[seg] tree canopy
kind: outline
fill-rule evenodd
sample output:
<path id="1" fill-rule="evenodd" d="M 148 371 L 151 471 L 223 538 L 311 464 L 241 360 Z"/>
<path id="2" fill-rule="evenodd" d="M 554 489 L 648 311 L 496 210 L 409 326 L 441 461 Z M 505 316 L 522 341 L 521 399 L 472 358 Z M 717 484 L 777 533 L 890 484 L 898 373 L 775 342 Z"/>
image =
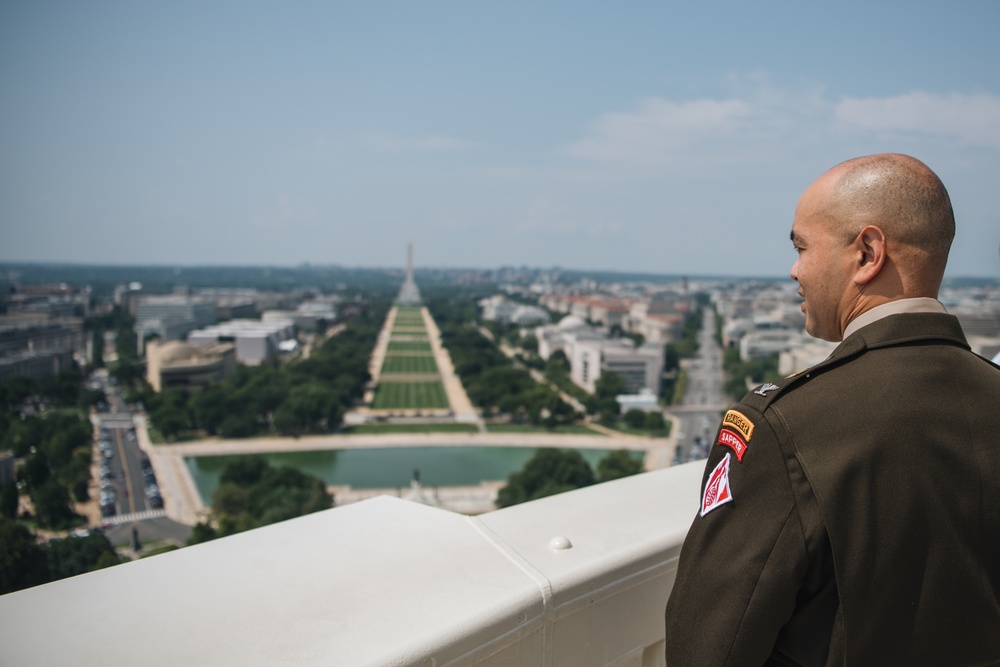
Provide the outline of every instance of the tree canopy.
<path id="1" fill-rule="evenodd" d="M 196 526 L 189 543 L 196 543 L 285 520 L 331 507 L 333 500 L 322 480 L 286 466 L 275 468 L 261 457 L 241 457 L 227 464 L 220 477 L 220 482 L 213 495 L 211 515 L 215 525 L 200 524 Z"/>
<path id="2" fill-rule="evenodd" d="M 510 474 L 507 485 L 498 492 L 497 506 L 506 507 L 642 472 L 643 468 L 642 458 L 626 450 L 611 451 L 597 463 L 597 476 L 579 451 L 546 448 L 537 450 L 521 470 Z"/>
<path id="3" fill-rule="evenodd" d="M 107 567 L 121 562 L 110 542 L 102 533 L 93 532 L 85 536 L 73 536 L 51 541 L 41 546 L 36 543 L 34 535 L 23 525 L 4 516 L 0 516 L 0 594 L 3 594 Z"/>

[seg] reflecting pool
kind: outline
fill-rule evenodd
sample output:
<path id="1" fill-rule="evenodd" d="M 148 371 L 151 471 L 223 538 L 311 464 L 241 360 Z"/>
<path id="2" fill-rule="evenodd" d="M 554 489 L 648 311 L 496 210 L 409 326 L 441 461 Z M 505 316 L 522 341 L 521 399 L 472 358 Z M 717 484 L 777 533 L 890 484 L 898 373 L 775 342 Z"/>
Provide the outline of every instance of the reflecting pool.
<path id="1" fill-rule="evenodd" d="M 415 471 L 419 471 L 421 484 L 426 487 L 479 485 L 482 481 L 506 480 L 510 473 L 520 470 L 536 450 L 528 447 L 415 447 L 407 448 L 356 449 L 330 451 L 289 452 L 259 455 L 275 467 L 289 466 L 324 480 L 329 485 L 348 485 L 356 489 L 408 487 Z M 222 472 L 227 464 L 240 456 L 187 457 L 186 462 L 205 504 L 209 504 Z M 596 470 L 597 462 L 613 450 L 579 449 L 582 456 Z"/>

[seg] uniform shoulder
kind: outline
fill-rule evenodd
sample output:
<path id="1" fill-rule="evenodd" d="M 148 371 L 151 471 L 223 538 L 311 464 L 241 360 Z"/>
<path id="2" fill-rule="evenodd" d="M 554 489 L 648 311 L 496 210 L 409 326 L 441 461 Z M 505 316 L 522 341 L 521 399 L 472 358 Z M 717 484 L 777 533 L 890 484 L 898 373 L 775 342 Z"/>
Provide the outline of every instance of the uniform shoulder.
<path id="1" fill-rule="evenodd" d="M 800 379 L 807 377 L 808 369 L 774 382 L 767 382 L 759 385 L 749 391 L 741 400 L 738 405 L 752 408 L 762 413 L 780 396 L 794 389 L 799 383 Z"/>
<path id="2" fill-rule="evenodd" d="M 773 403 L 791 392 L 807 386 L 813 377 L 833 371 L 846 365 L 865 350 L 864 340 L 857 336 L 853 336 L 835 348 L 827 358 L 816 364 L 775 382 L 767 382 L 752 389 L 742 398 L 741 403 L 757 410 L 762 413 Z"/>

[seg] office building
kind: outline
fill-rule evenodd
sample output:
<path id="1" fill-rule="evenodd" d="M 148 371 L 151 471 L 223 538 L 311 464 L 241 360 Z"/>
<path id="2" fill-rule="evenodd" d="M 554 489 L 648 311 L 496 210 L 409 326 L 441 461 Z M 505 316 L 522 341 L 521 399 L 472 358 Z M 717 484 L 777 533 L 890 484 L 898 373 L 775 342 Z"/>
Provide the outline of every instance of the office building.
<path id="1" fill-rule="evenodd" d="M 542 326 L 534 330 L 539 343 L 539 355 L 546 360 L 557 350 L 563 351 L 570 363 L 570 377 L 574 383 L 592 394 L 596 388 L 596 383 L 603 373 L 614 372 L 620 375 L 625 383 L 625 393 L 638 394 L 644 388 L 658 394 L 661 388 L 664 359 L 664 347 L 658 344 L 637 345 L 629 338 L 612 338 L 588 325 L 577 316 L 568 316 L 555 325 Z"/>
<path id="2" fill-rule="evenodd" d="M 213 324 L 217 321 L 215 302 L 209 299 L 179 295 L 166 295 L 164 296 L 147 296 L 140 299 L 136 308 L 136 330 L 140 352 L 144 341 L 149 335 L 155 335 L 161 340 L 179 340 L 193 330 Z"/>
<path id="3" fill-rule="evenodd" d="M 156 393 L 166 389 L 178 388 L 193 391 L 207 384 L 220 382 L 235 374 L 236 364 L 235 346 L 231 343 L 196 344 L 177 341 L 163 341 L 151 340 L 147 346 L 147 381 Z"/>
<path id="4" fill-rule="evenodd" d="M 237 361 L 245 365 L 257 365 L 279 353 L 281 344 L 295 339 L 292 320 L 280 319 L 273 321 L 243 320 L 233 320 L 194 331 L 188 335 L 188 341 L 195 344 L 211 344 L 226 342 L 234 344 Z"/>

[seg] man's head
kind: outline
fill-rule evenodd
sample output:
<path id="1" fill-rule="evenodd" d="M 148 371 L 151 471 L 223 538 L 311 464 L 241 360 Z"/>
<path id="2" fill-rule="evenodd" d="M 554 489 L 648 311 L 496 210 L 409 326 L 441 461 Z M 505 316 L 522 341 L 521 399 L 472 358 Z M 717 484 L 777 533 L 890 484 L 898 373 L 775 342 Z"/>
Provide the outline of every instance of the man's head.
<path id="1" fill-rule="evenodd" d="M 822 339 L 839 342 L 848 323 L 862 313 L 882 303 L 909 297 L 937 297 L 955 228 L 950 198 L 939 178 L 918 159 L 898 154 L 881 154 L 848 160 L 825 172 L 807 189 L 798 202 L 791 232 L 792 243 L 799 255 L 791 270 L 791 277 L 799 283 L 808 333 Z"/>

